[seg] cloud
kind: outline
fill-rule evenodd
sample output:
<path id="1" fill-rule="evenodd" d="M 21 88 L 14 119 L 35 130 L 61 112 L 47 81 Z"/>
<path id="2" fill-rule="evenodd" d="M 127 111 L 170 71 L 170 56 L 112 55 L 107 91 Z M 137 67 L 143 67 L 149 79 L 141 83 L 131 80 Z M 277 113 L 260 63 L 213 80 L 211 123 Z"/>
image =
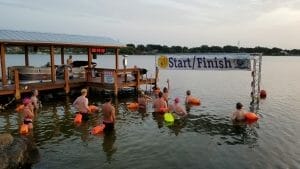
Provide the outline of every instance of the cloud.
<path id="1" fill-rule="evenodd" d="M 0 0 L 0 15 L 5 17 L 0 18 L 1 23 L 0 28 L 28 30 L 44 32 L 70 33 L 91 35 L 108 36 L 118 39 L 126 43 L 151 43 L 171 45 L 199 46 L 203 44 L 214 45 L 224 45 L 228 44 L 235 45 L 240 40 L 242 45 L 254 46 L 259 45 L 269 46 L 278 45 L 284 48 L 299 48 L 295 42 L 291 42 L 288 38 L 299 39 L 298 31 L 295 27 L 299 27 L 299 18 L 300 0 L 233 0 L 229 1 L 219 0 L 148 0 L 116 0 L 112 1 L 102 0 L 52 0 L 51 2 L 47 0 L 25 0 Z"/>

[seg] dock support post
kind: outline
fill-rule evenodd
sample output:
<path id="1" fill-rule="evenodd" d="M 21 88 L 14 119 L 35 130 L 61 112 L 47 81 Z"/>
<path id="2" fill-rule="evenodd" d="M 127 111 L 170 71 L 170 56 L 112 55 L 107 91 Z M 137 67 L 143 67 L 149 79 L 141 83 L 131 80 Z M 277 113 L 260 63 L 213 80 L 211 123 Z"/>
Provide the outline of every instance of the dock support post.
<path id="1" fill-rule="evenodd" d="M 67 95 L 70 91 L 69 78 L 69 72 L 68 67 L 65 67 L 64 69 L 64 73 L 65 87 L 65 92 Z"/>
<path id="2" fill-rule="evenodd" d="M 24 48 L 25 52 L 25 66 L 29 66 L 29 58 L 28 47 L 27 44 Z"/>
<path id="3" fill-rule="evenodd" d="M 64 56 L 64 47 L 61 47 L 61 63 L 63 66 L 64 63 L 64 59 L 65 61 Z"/>
<path id="4" fill-rule="evenodd" d="M 114 94 L 117 98 L 118 94 L 118 77 L 116 69 L 113 73 L 114 79 Z"/>
<path id="5" fill-rule="evenodd" d="M 159 70 L 157 66 L 156 65 L 155 74 L 155 87 L 157 87 L 158 78 Z"/>
<path id="6" fill-rule="evenodd" d="M 8 84 L 7 82 L 6 71 L 6 67 L 5 52 L 5 47 L 3 43 L 2 42 L 0 47 L 1 51 L 1 65 L 2 81 L 2 85 L 6 85 Z"/>
<path id="7" fill-rule="evenodd" d="M 115 50 L 115 69 L 118 70 L 119 66 L 119 59 L 118 61 L 119 50 L 117 47 Z"/>
<path id="8" fill-rule="evenodd" d="M 15 96 L 16 100 L 22 99 L 21 98 L 20 86 L 19 79 L 19 73 L 18 69 L 14 69 L 14 76 L 15 90 Z"/>
<path id="9" fill-rule="evenodd" d="M 86 70 L 86 79 L 89 83 L 91 81 L 92 77 L 92 52 L 91 48 L 88 48 L 88 68 Z"/>
<path id="10" fill-rule="evenodd" d="M 56 71 L 55 67 L 54 52 L 54 47 L 52 44 L 50 47 L 50 56 L 51 60 L 50 58 L 51 70 L 51 78 L 52 82 L 55 82 L 56 80 Z"/>
<path id="11" fill-rule="evenodd" d="M 134 70 L 137 71 L 137 77 L 136 81 L 137 79 L 137 84 L 136 89 L 138 90 L 140 86 L 140 73 L 139 69 Z"/>

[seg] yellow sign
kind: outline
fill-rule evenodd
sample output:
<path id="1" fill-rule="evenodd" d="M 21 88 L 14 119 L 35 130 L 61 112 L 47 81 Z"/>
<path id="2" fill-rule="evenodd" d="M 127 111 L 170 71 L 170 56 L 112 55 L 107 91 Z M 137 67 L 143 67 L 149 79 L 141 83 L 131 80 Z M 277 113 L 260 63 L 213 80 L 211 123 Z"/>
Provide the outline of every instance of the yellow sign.
<path id="1" fill-rule="evenodd" d="M 161 55 L 158 59 L 158 64 L 159 68 L 165 69 L 168 68 L 169 64 L 169 62 L 168 57 L 162 55 L 162 57 Z"/>

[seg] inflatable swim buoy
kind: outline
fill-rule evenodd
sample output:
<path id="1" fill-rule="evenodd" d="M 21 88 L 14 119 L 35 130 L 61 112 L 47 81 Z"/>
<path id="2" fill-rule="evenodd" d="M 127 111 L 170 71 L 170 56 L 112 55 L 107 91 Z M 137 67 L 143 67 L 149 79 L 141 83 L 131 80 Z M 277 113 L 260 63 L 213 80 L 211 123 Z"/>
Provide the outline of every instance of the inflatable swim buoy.
<path id="1" fill-rule="evenodd" d="M 267 96 L 267 94 L 265 90 L 261 90 L 260 93 L 260 98 L 265 99 Z"/>
<path id="2" fill-rule="evenodd" d="M 28 125 L 26 124 L 22 124 L 20 128 L 20 134 L 27 134 L 29 131 Z"/>
<path id="3" fill-rule="evenodd" d="M 195 105 L 199 106 L 201 103 L 200 99 L 195 98 L 191 98 L 188 103 L 188 104 Z"/>
<path id="4" fill-rule="evenodd" d="M 97 106 L 93 105 L 90 105 L 88 109 L 89 112 L 94 113 L 98 111 L 99 110 Z"/>
<path id="5" fill-rule="evenodd" d="M 127 103 L 127 108 L 131 110 L 138 109 L 139 108 L 139 104 L 135 102 L 131 103 Z"/>
<path id="6" fill-rule="evenodd" d="M 16 112 L 17 112 L 21 113 L 24 109 L 25 105 L 24 107 L 24 104 L 20 104 L 22 105 L 17 106 L 16 110 L 15 108 Z"/>
<path id="7" fill-rule="evenodd" d="M 101 134 L 99 133 L 103 132 L 104 128 L 105 128 L 105 124 L 101 124 L 97 126 L 93 128 L 92 127 L 91 134 L 95 135 L 96 134 Z"/>
<path id="8" fill-rule="evenodd" d="M 81 123 L 82 121 L 82 115 L 79 113 L 77 113 L 74 119 L 74 122 L 77 123 Z"/>
<path id="9" fill-rule="evenodd" d="M 175 122 L 174 121 L 174 115 L 173 117 L 172 113 L 168 113 L 170 112 L 164 114 L 164 120 L 169 123 Z"/>
<path id="10" fill-rule="evenodd" d="M 168 108 L 161 108 L 159 109 L 160 111 L 158 112 L 163 114 L 167 112 L 168 110 Z"/>
<path id="11" fill-rule="evenodd" d="M 245 118 L 248 122 L 249 121 L 253 122 L 258 120 L 258 116 L 254 113 L 252 112 L 248 112 L 245 114 Z"/>

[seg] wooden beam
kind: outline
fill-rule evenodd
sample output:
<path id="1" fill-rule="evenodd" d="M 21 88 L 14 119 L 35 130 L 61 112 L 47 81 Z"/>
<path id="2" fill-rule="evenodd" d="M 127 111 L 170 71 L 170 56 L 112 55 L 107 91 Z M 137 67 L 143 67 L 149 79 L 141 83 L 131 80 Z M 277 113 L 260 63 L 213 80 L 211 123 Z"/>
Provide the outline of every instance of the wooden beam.
<path id="1" fill-rule="evenodd" d="M 54 47 L 52 44 L 50 47 L 50 57 L 51 71 L 51 78 L 52 82 L 55 82 L 56 80 L 56 73 L 55 64 L 55 60 L 54 59 L 55 57 L 54 54 L 55 56 L 54 51 Z"/>
<path id="2" fill-rule="evenodd" d="M 118 54 L 119 56 L 119 48 L 115 48 L 115 67 L 116 71 L 118 71 L 119 65 Z"/>
<path id="3" fill-rule="evenodd" d="M 65 91 L 67 95 L 70 91 L 69 78 L 69 71 L 68 67 L 65 67 L 64 69 L 64 73 L 65 87 Z"/>
<path id="4" fill-rule="evenodd" d="M 114 82 L 114 93 L 117 98 L 118 95 L 118 76 L 116 71 L 113 72 Z"/>
<path id="5" fill-rule="evenodd" d="M 92 52 L 91 48 L 88 48 L 88 68 L 86 69 L 87 73 L 86 71 L 86 77 L 87 81 L 91 81 L 92 77 L 92 71 L 91 73 L 92 69 Z"/>
<path id="6" fill-rule="evenodd" d="M 136 74 L 137 72 L 137 78 L 136 81 L 137 79 L 137 84 L 136 89 L 139 89 L 140 85 L 140 70 L 138 68 Z"/>
<path id="7" fill-rule="evenodd" d="M 65 58 L 64 57 L 64 47 L 61 47 L 61 63 L 63 66 Z"/>
<path id="8" fill-rule="evenodd" d="M 15 90 L 15 97 L 17 100 L 21 99 L 20 85 L 19 78 L 19 73 L 18 69 L 14 69 L 14 76 Z"/>
<path id="9" fill-rule="evenodd" d="M 29 58 L 28 47 L 27 44 L 24 48 L 25 52 L 25 66 L 29 66 Z"/>
<path id="10" fill-rule="evenodd" d="M 159 70 L 157 66 L 156 65 L 155 74 L 155 87 L 157 87 L 158 79 L 159 81 L 158 76 L 159 78 L 158 73 L 159 75 Z"/>
<path id="11" fill-rule="evenodd" d="M 6 70 L 6 63 L 5 54 L 6 54 L 5 50 L 5 46 L 2 42 L 0 49 L 1 49 L 1 60 L 0 58 L 1 62 L 1 66 L 2 80 L 2 85 L 7 85 L 7 81 Z"/>

